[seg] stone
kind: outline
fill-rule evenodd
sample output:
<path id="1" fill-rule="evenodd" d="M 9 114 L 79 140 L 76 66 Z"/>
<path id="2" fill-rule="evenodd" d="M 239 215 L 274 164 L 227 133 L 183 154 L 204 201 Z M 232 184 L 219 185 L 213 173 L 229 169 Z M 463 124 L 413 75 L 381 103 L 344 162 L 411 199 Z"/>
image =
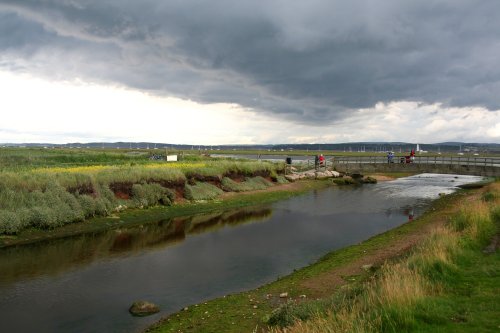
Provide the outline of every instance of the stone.
<path id="1" fill-rule="evenodd" d="M 294 182 L 300 179 L 300 175 L 298 174 L 289 174 L 291 175 L 287 175 L 286 174 L 285 179 L 291 182 Z"/>
<path id="2" fill-rule="evenodd" d="M 278 296 L 281 298 L 287 298 L 288 297 L 288 293 L 286 292 L 282 293 Z"/>
<path id="3" fill-rule="evenodd" d="M 366 271 L 368 271 L 372 269 L 373 268 L 373 264 L 365 264 L 367 265 L 363 265 L 361 268 Z"/>
<path id="4" fill-rule="evenodd" d="M 137 316 L 146 316 L 159 312 L 160 310 L 158 306 L 154 304 L 147 301 L 135 301 L 129 309 L 129 311 L 132 315 Z"/>
<path id="5" fill-rule="evenodd" d="M 316 173 L 314 172 L 308 172 L 304 173 L 305 178 L 310 179 L 315 179 L 316 177 Z"/>
<path id="6" fill-rule="evenodd" d="M 331 177 L 325 172 L 316 172 L 315 174 L 315 178 L 318 179 L 323 179 Z"/>
<path id="7" fill-rule="evenodd" d="M 332 175 L 332 177 L 337 178 L 341 176 L 339 172 L 335 171 L 331 171 Z"/>

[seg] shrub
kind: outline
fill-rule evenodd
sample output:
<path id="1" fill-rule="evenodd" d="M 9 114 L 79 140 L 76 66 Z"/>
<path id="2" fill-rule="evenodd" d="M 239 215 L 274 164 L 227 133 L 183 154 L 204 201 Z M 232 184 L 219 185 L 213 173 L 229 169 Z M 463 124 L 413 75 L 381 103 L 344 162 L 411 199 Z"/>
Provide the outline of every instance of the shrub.
<path id="1" fill-rule="evenodd" d="M 221 184 L 223 190 L 228 191 L 239 192 L 255 190 L 261 190 L 273 185 L 273 184 L 262 177 L 258 176 L 259 177 L 248 178 L 243 182 L 239 183 L 234 181 L 227 177 L 223 177 Z"/>
<path id="2" fill-rule="evenodd" d="M 224 191 L 228 191 L 237 192 L 245 191 L 247 190 L 245 184 L 236 182 L 231 179 L 227 177 L 224 177 L 221 182 L 221 186 Z"/>
<path id="3" fill-rule="evenodd" d="M 488 202 L 494 201 L 496 198 L 496 197 L 495 193 L 489 192 L 485 192 L 487 193 L 483 193 L 482 198 L 483 201 Z"/>
<path id="4" fill-rule="evenodd" d="M 111 209 L 107 208 L 111 206 L 109 200 L 105 199 L 107 198 L 100 197 L 95 199 L 95 214 L 98 216 L 108 216 L 111 211 Z"/>
<path id="5" fill-rule="evenodd" d="M 94 217 L 96 214 L 96 207 L 97 205 L 95 201 L 91 196 L 87 195 L 79 195 L 78 194 L 77 199 L 82 209 L 83 214 L 86 218 L 90 217 Z"/>
<path id="6" fill-rule="evenodd" d="M 223 193 L 223 191 L 217 187 L 208 183 L 197 183 L 194 185 L 190 185 L 186 184 L 185 189 L 185 197 L 190 200 L 211 200 L 215 198 L 219 195 Z"/>
<path id="7" fill-rule="evenodd" d="M 15 234 L 19 232 L 22 228 L 22 223 L 20 219 L 17 215 L 17 214 L 9 211 L 1 210 L 0 211 L 0 234 L 4 233 L 7 234 Z"/>
<path id="8" fill-rule="evenodd" d="M 132 197 L 135 202 L 138 206 L 142 206 L 147 207 L 156 205 L 160 203 L 164 205 L 171 205 L 172 201 L 175 196 L 173 192 L 165 188 L 158 184 L 154 183 L 152 184 L 134 184 L 132 187 Z"/>
<path id="9" fill-rule="evenodd" d="M 33 226 L 38 227 L 42 229 L 51 229 L 63 225 L 58 220 L 56 215 L 53 210 L 48 207 L 40 206 L 42 207 L 34 207 L 32 211 L 33 211 L 33 218 L 32 222 Z"/>
<path id="10" fill-rule="evenodd" d="M 344 177 L 342 178 L 332 178 L 331 180 L 334 184 L 341 185 L 346 185 L 355 184 L 355 181 L 350 177 Z"/>
<path id="11" fill-rule="evenodd" d="M 32 225 L 33 216 L 33 212 L 32 210 L 27 208 L 22 208 L 24 209 L 20 209 L 16 212 L 19 217 L 21 224 L 21 228 L 19 231 Z"/>
<path id="12" fill-rule="evenodd" d="M 290 182 L 283 176 L 277 176 L 274 178 L 277 183 L 280 184 L 286 184 Z"/>

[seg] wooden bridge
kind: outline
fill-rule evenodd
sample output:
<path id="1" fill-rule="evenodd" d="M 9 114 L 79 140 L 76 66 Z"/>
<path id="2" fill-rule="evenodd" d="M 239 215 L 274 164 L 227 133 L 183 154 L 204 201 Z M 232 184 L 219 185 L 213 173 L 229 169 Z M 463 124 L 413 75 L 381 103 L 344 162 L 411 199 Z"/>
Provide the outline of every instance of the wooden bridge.
<path id="1" fill-rule="evenodd" d="M 329 165 L 335 170 L 352 174 L 364 174 L 374 172 L 404 172 L 454 174 L 483 176 L 492 177 L 500 177 L 500 157 L 492 157 L 446 156 L 415 156 L 413 162 L 407 164 L 405 158 L 394 156 L 393 163 L 389 163 L 387 156 L 343 156 L 335 157 L 329 161 Z"/>

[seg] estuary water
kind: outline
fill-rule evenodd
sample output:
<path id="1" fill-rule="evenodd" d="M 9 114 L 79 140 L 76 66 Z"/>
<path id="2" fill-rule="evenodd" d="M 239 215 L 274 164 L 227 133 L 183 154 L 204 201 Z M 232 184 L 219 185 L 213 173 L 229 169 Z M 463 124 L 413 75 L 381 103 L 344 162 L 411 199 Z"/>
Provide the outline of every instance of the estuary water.
<path id="1" fill-rule="evenodd" d="M 360 186 L 333 187 L 315 191 L 270 205 L 164 220 L 134 228 L 123 229 L 0 250 L 0 320 L 2 332 L 135 332 L 140 331 L 163 316 L 195 303 L 237 292 L 254 288 L 316 261 L 328 252 L 357 243 L 405 223 L 409 223 L 424 212 L 440 193 L 448 194 L 456 190 L 458 185 L 480 181 L 482 177 L 450 175 L 423 174 L 391 181 Z M 128 312 L 128 308 L 134 300 L 147 300 L 159 305 L 162 311 L 158 314 L 144 318 L 132 317 Z"/>

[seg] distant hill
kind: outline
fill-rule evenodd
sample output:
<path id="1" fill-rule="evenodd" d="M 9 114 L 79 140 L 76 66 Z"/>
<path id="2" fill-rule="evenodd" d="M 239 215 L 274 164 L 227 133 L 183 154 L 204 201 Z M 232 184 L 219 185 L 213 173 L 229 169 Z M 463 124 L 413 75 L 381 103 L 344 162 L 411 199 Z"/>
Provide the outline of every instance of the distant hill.
<path id="1" fill-rule="evenodd" d="M 339 143 L 307 144 L 292 144 L 244 145 L 199 145 L 175 144 L 148 142 L 98 142 L 80 143 L 76 142 L 74 143 L 61 144 L 41 143 L 25 143 L 21 144 L 7 143 L 0 144 L 0 146 L 17 147 L 48 147 L 87 148 L 128 149 L 155 149 L 190 150 L 253 150 L 257 149 L 264 150 L 273 150 L 282 151 L 301 150 L 316 151 L 323 150 L 350 152 L 380 152 L 389 151 L 402 152 L 409 151 L 416 148 L 416 144 L 412 143 L 398 142 L 361 142 Z M 432 144 L 420 144 L 420 149 L 431 152 L 455 152 L 466 151 L 483 152 L 496 152 L 500 153 L 500 144 L 491 143 L 443 142 Z"/>

